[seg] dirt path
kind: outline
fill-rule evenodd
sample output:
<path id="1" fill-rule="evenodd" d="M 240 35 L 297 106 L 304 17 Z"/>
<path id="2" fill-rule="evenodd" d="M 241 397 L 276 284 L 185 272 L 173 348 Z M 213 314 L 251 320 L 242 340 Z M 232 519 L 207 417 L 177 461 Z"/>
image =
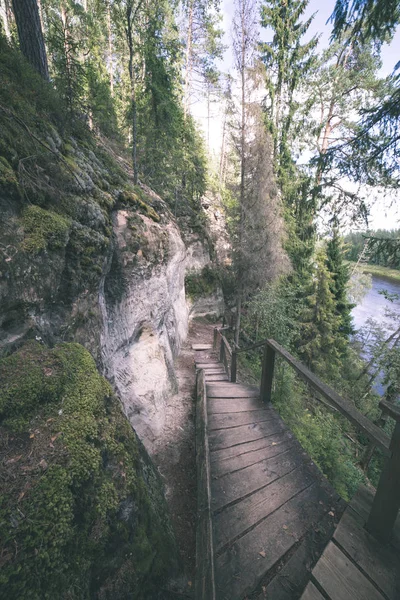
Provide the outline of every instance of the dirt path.
<path id="1" fill-rule="evenodd" d="M 187 580 L 184 592 L 189 598 L 194 589 L 195 561 L 195 538 L 197 498 L 195 443 L 195 374 L 194 355 L 191 347 L 193 343 L 211 343 L 214 324 L 204 320 L 196 320 L 191 323 L 188 337 L 175 362 L 175 371 L 178 383 L 178 392 L 169 398 L 166 413 L 166 424 L 163 431 L 163 436 L 157 440 L 155 452 L 152 457 L 164 481 L 167 501 L 170 509 L 172 520 L 185 569 Z"/>

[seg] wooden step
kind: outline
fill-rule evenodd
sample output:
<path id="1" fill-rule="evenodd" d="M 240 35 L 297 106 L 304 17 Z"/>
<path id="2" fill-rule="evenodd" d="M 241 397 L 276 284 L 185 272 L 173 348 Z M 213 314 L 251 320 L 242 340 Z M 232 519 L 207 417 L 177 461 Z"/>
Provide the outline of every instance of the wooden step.
<path id="1" fill-rule="evenodd" d="M 232 384 L 228 383 L 224 385 L 217 385 L 207 384 L 207 397 L 210 398 L 259 398 L 260 394 L 259 390 L 251 386 L 247 386 L 240 384 Z"/>
<path id="2" fill-rule="evenodd" d="M 192 349 L 196 351 L 199 351 L 210 350 L 214 347 L 210 344 L 192 344 Z"/>

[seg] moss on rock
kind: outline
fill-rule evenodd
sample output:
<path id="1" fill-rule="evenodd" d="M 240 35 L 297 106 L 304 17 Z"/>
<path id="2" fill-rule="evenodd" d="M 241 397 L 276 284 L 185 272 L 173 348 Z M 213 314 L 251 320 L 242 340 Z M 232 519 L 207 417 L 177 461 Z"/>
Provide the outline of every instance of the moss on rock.
<path id="1" fill-rule="evenodd" d="M 122 204 L 139 209 L 142 213 L 149 217 L 156 222 L 160 222 L 160 217 L 158 214 L 150 204 L 151 200 L 139 186 L 134 186 L 134 188 L 128 188 L 124 190 L 120 193 L 119 200 Z"/>
<path id="2" fill-rule="evenodd" d="M 52 349 L 31 341 L 14 354 L 0 361 L 0 451 L 3 464 L 3 488 L 0 498 L 0 516 L 1 562 L 0 586 L 4 596 L 10 599 L 89 598 L 157 598 L 160 584 L 177 569 L 177 551 L 168 521 L 160 482 L 108 384 L 99 374 L 89 353 L 79 344 L 61 344 Z"/>
<path id="3" fill-rule="evenodd" d="M 64 248 L 67 242 L 70 223 L 68 219 L 52 211 L 49 211 L 34 205 L 31 205 L 25 208 L 22 217 L 22 223 L 25 234 L 25 238 L 22 244 L 22 249 L 26 252 L 36 254 L 48 248 L 55 249 Z"/>

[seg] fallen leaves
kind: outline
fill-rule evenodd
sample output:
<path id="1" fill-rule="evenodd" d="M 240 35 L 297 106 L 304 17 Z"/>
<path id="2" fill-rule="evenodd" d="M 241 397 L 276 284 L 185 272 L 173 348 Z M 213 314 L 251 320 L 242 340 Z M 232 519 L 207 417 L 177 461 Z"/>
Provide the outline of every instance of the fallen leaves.
<path id="1" fill-rule="evenodd" d="M 14 457 L 6 461 L 6 464 L 12 464 L 19 461 L 22 457 L 22 453 L 21 455 Z"/>

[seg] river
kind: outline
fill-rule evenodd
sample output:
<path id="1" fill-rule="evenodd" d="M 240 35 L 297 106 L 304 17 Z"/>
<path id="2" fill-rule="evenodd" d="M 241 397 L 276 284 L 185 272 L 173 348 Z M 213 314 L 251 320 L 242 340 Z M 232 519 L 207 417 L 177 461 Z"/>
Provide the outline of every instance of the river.
<path id="1" fill-rule="evenodd" d="M 352 312 L 354 327 L 357 330 L 364 326 L 369 318 L 372 318 L 379 324 L 387 330 L 392 330 L 395 319 L 389 318 L 385 315 L 386 309 L 395 310 L 400 316 L 400 282 L 386 277 L 376 275 L 372 275 L 372 286 L 361 302 L 354 308 Z M 398 294 L 399 298 L 391 302 L 378 292 L 382 290 L 386 290 L 391 294 Z"/>
<path id="2" fill-rule="evenodd" d="M 400 282 L 386 277 L 376 275 L 372 275 L 372 286 L 359 304 L 352 311 L 354 329 L 358 330 L 365 325 L 368 319 L 372 318 L 382 327 L 386 330 L 388 335 L 392 332 L 394 327 L 399 327 L 397 317 L 388 317 L 386 314 L 387 309 L 395 312 L 400 315 Z M 381 376 L 378 376 L 373 387 L 377 391 L 379 395 L 383 395 L 385 388 L 381 382 Z M 385 290 L 391 294 L 398 294 L 399 297 L 392 302 L 386 299 L 383 295 L 378 292 Z M 362 354 L 367 360 L 370 356 L 368 352 Z"/>

